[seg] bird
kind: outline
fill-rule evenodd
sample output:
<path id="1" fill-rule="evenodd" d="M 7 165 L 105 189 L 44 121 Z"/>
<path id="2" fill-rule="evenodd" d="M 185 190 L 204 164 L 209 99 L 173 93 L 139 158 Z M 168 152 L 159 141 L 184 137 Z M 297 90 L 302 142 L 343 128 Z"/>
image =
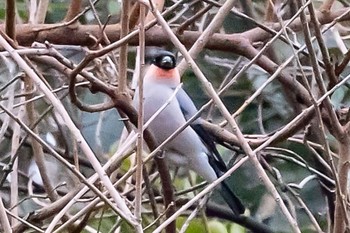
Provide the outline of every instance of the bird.
<path id="1" fill-rule="evenodd" d="M 198 112 L 197 108 L 189 96 L 184 89 L 178 87 L 181 81 L 179 72 L 176 66 L 176 57 L 172 52 L 165 50 L 158 50 L 151 56 L 150 65 L 145 73 L 143 81 L 143 112 L 144 122 L 148 121 L 166 102 L 170 102 L 155 118 L 149 125 L 147 129 L 152 133 L 158 144 L 162 143 L 187 121 Z M 169 165 L 181 168 L 186 168 L 193 171 L 210 183 L 214 181 L 228 170 L 226 165 L 220 155 L 212 138 L 202 125 L 203 119 L 198 117 L 187 127 L 174 138 L 165 145 L 163 149 L 165 159 Z M 229 187 L 225 180 L 220 185 L 221 189 L 220 193 L 232 211 L 236 215 L 244 214 L 245 208 L 240 200 Z M 137 110 L 139 105 L 139 92 L 137 88 L 134 95 L 133 104 Z M 173 95 L 177 88 L 177 94 Z"/>

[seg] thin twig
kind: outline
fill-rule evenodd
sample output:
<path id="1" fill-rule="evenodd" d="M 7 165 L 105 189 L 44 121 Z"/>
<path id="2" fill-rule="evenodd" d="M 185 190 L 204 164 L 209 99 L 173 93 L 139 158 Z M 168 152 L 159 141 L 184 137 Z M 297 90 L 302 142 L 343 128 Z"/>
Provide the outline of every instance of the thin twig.
<path id="1" fill-rule="evenodd" d="M 4 167 L 3 172 L 3 173 L 0 179 L 0 187 L 4 185 L 3 184 L 5 181 L 8 175 L 12 170 L 12 166 L 14 162 L 15 159 L 17 159 L 20 150 L 19 150 L 26 142 L 29 135 L 28 134 L 24 135 L 22 133 L 22 139 L 18 147 L 17 151 L 14 152 L 14 155 L 8 163 L 6 170 Z M 29 127 L 33 128 L 31 127 L 36 127 L 45 116 L 52 110 L 52 106 L 50 105 L 41 115 L 37 120 L 36 122 Z M 1 113 L 4 113 L 4 111 L 1 111 Z M 24 103 L 20 104 L 23 105 L 23 104 Z"/>
<path id="2" fill-rule="evenodd" d="M 145 30 L 144 26 L 145 22 L 145 7 L 142 3 L 140 6 L 140 23 L 139 48 L 139 64 L 140 64 L 138 73 L 139 73 L 138 83 L 139 99 L 138 107 L 137 112 L 138 110 L 137 140 L 136 163 L 136 172 L 135 176 L 136 180 L 135 205 L 135 210 L 134 214 L 137 219 L 141 222 L 142 194 L 142 177 L 143 165 L 142 160 L 144 139 L 143 134 L 144 122 L 143 117 L 144 119 L 143 98 L 143 73 L 145 62 Z"/>
<path id="3" fill-rule="evenodd" d="M 188 228 L 191 221 L 197 216 L 198 212 L 202 210 L 207 202 L 209 198 L 210 194 L 209 192 L 209 194 L 204 196 L 199 202 L 197 206 L 191 213 L 182 226 L 179 232 L 180 233 L 185 233 L 187 229 Z"/>
<path id="4" fill-rule="evenodd" d="M 115 163 L 120 163 L 118 162 L 124 160 L 125 157 L 122 156 L 131 146 L 136 140 L 137 134 L 132 134 L 134 135 L 131 135 L 130 139 L 125 141 L 121 147 L 119 147 L 117 152 L 113 155 L 111 159 L 107 161 L 103 168 L 107 169 L 112 165 Z M 148 128 L 147 127 L 155 118 L 170 102 L 172 98 L 174 98 L 181 85 L 175 89 L 175 90 L 173 95 L 170 98 L 168 103 L 166 103 L 145 123 L 144 128 Z M 87 187 L 82 189 L 82 190 L 75 195 L 74 199 L 65 205 L 64 209 L 61 210 L 60 215 L 67 211 L 75 202 L 74 200 L 75 200 L 81 197 L 84 193 L 88 191 Z M 134 169 L 130 169 L 128 173 L 127 173 L 129 176 L 123 176 L 126 177 L 125 179 L 122 178 L 118 180 L 118 182 L 114 185 L 118 186 L 120 183 L 124 182 L 124 180 L 136 171 L 136 170 L 135 166 Z M 97 179 L 98 178 L 96 174 L 91 177 L 90 177 L 89 181 L 90 183 L 94 183 Z M 149 157 L 148 161 L 152 157 Z M 153 155 L 155 154 L 154 152 Z"/>
<path id="5" fill-rule="evenodd" d="M 84 63 L 88 63 L 90 60 L 91 59 L 102 56 L 111 51 L 117 48 L 118 48 L 125 43 L 126 43 L 130 40 L 135 37 L 139 34 L 139 29 L 136 29 L 123 38 L 97 51 L 91 51 L 91 56 L 93 57 L 89 57 Z M 178 1 L 164 12 L 162 12 L 162 15 L 165 16 L 172 12 L 174 10 L 186 0 L 181 0 L 179 1 Z M 145 25 L 145 30 L 147 30 L 153 27 L 158 22 L 155 20 L 153 20 L 151 21 Z"/>
<path id="6" fill-rule="evenodd" d="M 100 198 L 97 197 L 91 201 L 85 206 L 72 216 L 70 216 L 69 220 L 64 223 L 56 229 L 55 230 L 53 233 L 57 232 L 61 232 L 68 227 L 69 227 L 74 224 L 75 220 L 76 221 L 82 216 L 88 213 L 92 210 L 95 209 L 98 203 L 101 202 Z"/>
<path id="7" fill-rule="evenodd" d="M 284 70 L 287 65 L 295 58 L 297 54 L 305 49 L 305 45 L 301 47 L 299 47 L 298 51 L 291 56 L 282 63 L 278 67 L 269 78 L 269 79 L 262 84 L 255 92 L 255 93 L 248 98 L 244 103 L 231 117 L 235 117 L 239 115 L 258 95 L 260 95 L 264 88 L 277 77 L 278 79 L 280 75 L 284 80 L 283 74 Z M 299 10 L 293 17 L 286 22 L 283 26 L 264 46 L 250 61 L 249 63 L 244 66 L 240 70 L 233 79 L 237 79 L 236 77 L 240 76 L 252 65 L 259 60 L 260 56 L 267 51 L 268 48 L 285 33 L 284 28 L 290 25 L 298 16 L 303 9 L 308 6 L 302 6 Z M 232 81 L 231 81 L 221 90 L 225 90 L 231 85 Z M 225 121 L 219 124 L 222 126 L 227 125 L 227 121 Z M 287 38 L 286 41 L 290 41 Z"/>
<path id="8" fill-rule="evenodd" d="M 333 180 L 324 174 L 320 172 L 316 169 L 311 167 L 306 163 L 300 161 L 296 159 L 289 156 L 287 156 L 280 154 L 273 154 L 275 153 L 268 155 L 272 157 L 272 158 L 276 158 L 291 162 L 310 171 L 311 173 L 315 174 L 320 177 L 321 177 L 331 184 L 335 185 L 335 184 L 334 180 Z"/>
<path id="9" fill-rule="evenodd" d="M 119 194 L 115 189 L 113 185 L 106 175 L 99 162 L 92 151 L 79 130 L 75 125 L 64 107 L 60 101 L 56 98 L 42 81 L 36 74 L 24 61 L 8 43 L 0 35 L 0 43 L 6 50 L 10 52 L 12 57 L 23 70 L 27 73 L 29 77 L 33 79 L 38 88 L 42 90 L 57 112 L 59 113 L 64 120 L 67 126 L 70 130 L 72 134 L 79 143 L 80 147 L 85 154 L 87 156 L 96 172 L 98 173 L 101 180 L 105 186 L 109 191 L 112 197 L 126 217 L 125 220 L 129 222 L 132 225 L 136 227 L 138 224 L 134 222 L 134 217 L 126 205 L 125 201 L 121 198 Z"/>
<path id="10" fill-rule="evenodd" d="M 217 13 L 214 18 L 208 26 L 193 45 L 189 51 L 189 55 L 190 54 L 192 58 L 196 58 L 197 56 L 203 49 L 207 43 L 211 38 L 212 35 L 221 27 L 223 22 L 226 17 L 230 12 L 234 5 L 236 1 L 234 0 L 227 0 Z M 188 65 L 185 59 L 180 62 L 180 63 L 177 67 L 180 73 L 180 75 L 183 74 L 186 69 Z"/>
<path id="11" fill-rule="evenodd" d="M 330 154 L 330 149 L 325 130 L 320 110 L 317 105 L 312 95 L 311 96 L 312 100 L 315 107 L 318 123 L 321 131 L 321 137 L 322 143 L 325 147 L 325 153 L 329 161 L 335 181 L 337 194 L 337 205 L 341 208 L 343 218 L 342 218 L 340 226 L 344 223 L 349 227 L 349 220 L 347 216 L 346 204 L 344 199 L 338 197 L 342 197 L 347 193 L 343 193 L 347 188 L 343 189 L 344 185 L 347 187 L 347 183 L 347 179 L 342 179 L 346 181 L 343 183 L 339 183 L 339 179 L 337 171 L 334 164 L 333 159 Z M 306 17 L 303 11 L 300 16 L 304 26 L 303 29 L 305 42 L 309 52 L 311 62 L 313 69 L 315 75 L 314 76 L 320 92 L 320 94 L 324 94 L 326 91 L 325 83 L 323 81 L 321 72 L 316 60 L 316 53 L 311 42 L 311 35 L 309 27 L 306 21 Z M 328 113 L 329 120 L 331 121 L 332 129 L 330 129 L 332 133 L 339 141 L 343 136 L 343 129 L 339 122 L 335 113 L 329 97 L 327 97 L 323 103 Z M 316 35 L 320 46 L 322 47 L 323 41 L 321 34 L 319 30 L 317 30 Z M 340 229 L 343 227 L 339 226 L 340 221 L 335 220 L 335 229 L 339 228 Z M 318 24 L 315 20 L 315 16 L 311 14 L 311 18 L 313 18 L 315 27 L 318 27 Z M 328 60 L 327 52 L 323 51 L 324 60 Z M 299 6 L 303 5 L 302 0 L 298 0 L 298 4 Z M 329 70 L 326 74 L 333 75 L 331 70 Z M 304 84 L 308 85 L 306 79 Z M 336 209 L 336 214 L 340 211 Z M 333 69 L 333 67 L 327 67 Z M 333 86 L 336 83 L 332 83 Z M 309 9 L 310 12 L 310 6 Z"/>
<path id="12" fill-rule="evenodd" d="M 225 179 L 229 176 L 238 168 L 244 163 L 249 160 L 247 156 L 239 161 L 222 176 L 220 177 L 212 183 L 210 184 L 193 198 L 180 208 L 169 218 L 153 231 L 153 233 L 159 233 L 169 224 L 173 221 L 186 210 L 196 202 L 204 196 L 211 191 Z"/>
<path id="13" fill-rule="evenodd" d="M 301 206 L 307 215 L 310 219 L 311 223 L 313 224 L 316 229 L 318 233 L 323 233 L 322 229 L 320 227 L 315 218 L 302 199 L 298 193 L 293 189 L 292 188 L 293 185 L 291 184 L 286 184 L 283 180 L 282 176 L 279 171 L 275 168 L 270 166 L 264 159 L 263 162 L 265 168 L 266 166 L 268 171 L 269 170 L 271 174 L 275 177 L 276 180 L 279 184 L 281 186 L 284 188 L 293 195 L 293 196 Z M 306 179 L 305 179 L 300 183 L 303 183 L 304 186 L 306 182 L 310 180 L 310 178 Z M 311 176 L 311 179 L 313 179 L 317 177 L 318 176 Z M 300 185 L 301 186 L 300 189 L 304 187 Z"/>
<path id="14" fill-rule="evenodd" d="M 24 220 L 24 219 L 12 214 L 10 211 L 6 210 L 7 214 L 8 214 L 12 217 L 17 219 L 20 222 L 35 230 L 37 232 L 43 233 L 45 232 L 31 223 L 27 221 Z M 9 231 L 9 232 L 13 232 L 11 231 L 13 230 Z"/>
<path id="15" fill-rule="evenodd" d="M 301 119 L 306 115 L 314 110 L 315 105 L 311 105 L 311 106 L 305 109 L 291 121 L 264 142 L 258 147 L 253 151 L 257 152 L 263 150 L 263 148 L 267 147 L 269 145 L 277 138 L 287 130 L 294 125 Z M 341 81 L 328 91 L 316 101 L 317 105 L 319 106 L 324 100 L 324 99 L 328 97 L 348 81 L 350 80 L 350 75 L 348 75 Z"/>
<path id="16" fill-rule="evenodd" d="M 38 166 L 40 174 L 41 177 L 44 185 L 44 188 L 48 196 L 52 202 L 56 201 L 58 199 L 58 195 L 56 191 L 55 191 L 51 181 L 48 175 L 47 168 L 45 162 L 43 149 L 39 143 L 33 139 L 32 143 L 33 153 L 36 164 Z M 35 125 L 36 118 L 35 114 L 34 103 L 32 102 L 28 102 L 27 106 L 26 104 L 26 109 L 29 125 Z M 26 91 L 31 91 L 34 86 L 32 80 L 27 77 L 25 77 L 24 82 L 27 84 L 25 85 Z M 39 134 L 37 127 L 32 128 L 32 129 L 35 134 Z M 31 95 L 26 97 L 26 101 L 27 100 L 33 97 L 33 95 Z"/>
<path id="17" fill-rule="evenodd" d="M 11 206 L 12 210 L 11 211 L 14 216 L 19 216 L 19 209 L 17 205 L 18 201 L 19 192 L 18 187 L 18 181 L 19 183 L 18 174 L 19 168 L 18 163 L 18 159 L 14 159 L 14 161 L 12 167 L 12 172 L 10 173 L 11 181 L 10 185 L 11 189 Z M 11 143 L 11 158 L 13 158 L 14 157 L 16 152 L 19 148 L 21 131 L 20 125 L 15 123 L 13 126 L 13 133 Z M 22 120 L 25 115 L 25 106 L 21 106 L 17 114 L 17 117 Z M 15 90 L 17 86 L 21 87 L 19 88 L 20 92 L 24 91 L 24 83 L 19 81 L 18 85 L 15 85 L 12 87 L 14 91 Z M 11 218 L 12 225 L 14 225 L 18 222 L 16 218 Z M 24 97 L 21 97 L 19 101 L 22 102 L 23 99 L 24 101 Z"/>
<path id="18" fill-rule="evenodd" d="M 2 228 L 4 231 L 5 232 L 12 232 L 11 226 L 9 220 L 7 216 L 5 207 L 4 207 L 2 198 L 0 195 L 0 221 Z"/>
<path id="19" fill-rule="evenodd" d="M 201 17 L 210 10 L 213 6 L 212 4 L 207 4 L 207 5 L 197 12 L 183 23 L 177 28 L 177 34 L 182 34 L 184 30 L 185 30 L 199 18 Z"/>
<path id="20" fill-rule="evenodd" d="M 36 28 L 35 31 L 38 32 L 42 31 L 51 30 L 59 28 L 68 26 L 73 24 L 82 16 L 91 9 L 89 8 L 91 7 L 85 7 L 83 11 L 82 11 L 73 18 L 71 20 L 63 22 L 59 24 L 54 25 L 46 26 L 42 28 Z M 100 0 L 96 0 L 92 3 L 95 4 Z M 72 0 L 73 3 L 74 0 Z"/>
<path id="21" fill-rule="evenodd" d="M 89 179 L 90 180 L 85 179 L 85 177 L 63 158 L 42 139 L 25 125 L 25 124 L 10 112 L 1 104 L 0 103 L 0 108 L 6 112 L 4 113 L 6 113 L 22 127 L 22 129 L 28 133 L 44 147 L 58 160 L 63 164 L 79 178 L 81 182 L 85 184 L 86 186 L 86 190 L 84 190 L 83 194 L 87 192 L 88 190 L 89 189 L 96 193 L 96 194 L 108 204 L 109 204 L 112 209 L 122 217 L 127 218 L 119 209 L 115 207 L 108 198 L 104 195 L 93 185 L 92 184 L 97 180 L 98 176 L 98 174 L 96 174 Z M 75 202 L 75 200 L 72 201 Z"/>
<path id="22" fill-rule="evenodd" d="M 137 134 L 130 134 L 131 136 L 126 140 L 123 143 L 107 162 L 105 164 L 103 168 L 106 170 L 108 169 L 116 163 L 118 164 L 123 160 L 126 158 L 122 156 L 133 146 L 131 145 L 135 142 L 137 138 Z M 58 232 L 62 230 L 70 224 L 73 220 L 76 220 L 86 211 L 82 210 L 72 218 L 72 220 L 69 220 L 69 224 L 65 224 L 58 228 L 55 232 L 57 231 Z M 79 199 L 84 193 L 88 191 L 86 187 L 76 193 L 74 199 Z M 87 205 L 84 209 L 88 209 L 90 206 L 91 208 L 94 206 L 100 201 L 100 197 L 99 197 L 94 200 Z M 89 182 L 93 183 L 97 181 L 98 176 L 96 174 L 91 177 L 90 176 Z M 76 202 L 72 201 L 71 201 L 65 205 L 65 208 L 68 209 Z M 125 181 L 121 179 L 119 179 L 115 185 L 116 186 Z M 136 167 L 133 171 L 134 172 L 136 171 Z M 134 173 L 130 173 L 130 175 L 132 174 Z M 147 124 L 146 122 L 145 127 Z"/>
<path id="23" fill-rule="evenodd" d="M 44 23 L 45 21 L 46 15 L 48 10 L 48 6 L 50 1 L 48 0 L 40 0 L 37 8 L 36 9 L 35 19 L 35 23 L 40 24 Z"/>
<path id="24" fill-rule="evenodd" d="M 120 46 L 119 51 L 119 69 L 118 88 L 118 92 L 123 94 L 126 93 L 127 83 L 127 67 L 128 49 L 128 45 L 129 44 L 125 43 Z M 121 22 L 120 39 L 121 39 L 126 36 L 129 32 L 129 17 L 130 1 L 128 0 L 124 0 L 122 1 Z M 140 29 L 140 35 L 141 33 L 141 27 Z"/>
<path id="25" fill-rule="evenodd" d="M 313 29 L 321 52 L 323 60 L 325 72 L 326 72 L 329 79 L 330 84 L 329 82 L 330 87 L 331 87 L 337 83 L 338 81 L 336 76 L 334 67 L 331 62 L 328 50 L 328 48 L 326 47 L 324 39 L 322 37 L 322 32 L 320 26 L 320 24 L 316 16 L 316 14 L 313 3 L 311 2 L 308 6 L 310 17 L 311 24 L 313 25 Z"/>
<path id="26" fill-rule="evenodd" d="M 196 117 L 192 117 L 184 126 L 179 128 L 162 143 L 149 154 L 143 161 L 143 163 L 146 163 L 155 157 L 155 156 L 164 146 L 167 143 L 175 137 L 187 127 L 195 118 Z M 169 98 L 150 118 L 144 125 L 144 129 L 146 129 L 153 120 L 169 105 L 170 101 L 174 98 L 181 87 L 181 83 L 174 91 L 174 92 Z M 127 173 L 124 176 L 119 179 L 117 183 L 120 183 L 127 179 L 132 174 L 136 171 L 136 167 L 132 167 L 134 168 L 129 169 Z M 124 142 L 124 144 L 129 145 L 136 141 L 137 135 L 135 134 L 130 134 L 129 136 L 130 138 Z M 119 161 L 121 161 L 125 159 L 124 155 L 123 157 L 119 157 Z M 119 153 L 119 149 L 118 151 L 115 153 Z"/>
<path id="27" fill-rule="evenodd" d="M 349 50 L 345 53 L 344 57 L 340 63 L 340 64 L 337 65 L 335 69 L 335 75 L 338 76 L 342 73 L 347 66 L 350 61 L 350 49 L 347 49 Z"/>

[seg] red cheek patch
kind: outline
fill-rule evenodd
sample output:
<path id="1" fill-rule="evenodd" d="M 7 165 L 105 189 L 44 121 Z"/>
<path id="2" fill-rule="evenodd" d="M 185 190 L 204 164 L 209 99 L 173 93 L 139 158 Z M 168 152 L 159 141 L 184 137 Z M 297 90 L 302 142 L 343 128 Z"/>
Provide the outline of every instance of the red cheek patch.
<path id="1" fill-rule="evenodd" d="M 152 64 L 148 69 L 145 75 L 146 80 L 148 79 L 149 81 L 165 83 L 173 87 L 179 84 L 180 82 L 180 76 L 178 71 L 176 68 L 168 70 L 162 69 Z"/>
<path id="2" fill-rule="evenodd" d="M 158 68 L 155 68 L 154 71 L 154 77 L 157 79 L 170 79 L 175 78 L 177 77 L 177 73 L 176 73 L 175 69 L 166 70 Z"/>

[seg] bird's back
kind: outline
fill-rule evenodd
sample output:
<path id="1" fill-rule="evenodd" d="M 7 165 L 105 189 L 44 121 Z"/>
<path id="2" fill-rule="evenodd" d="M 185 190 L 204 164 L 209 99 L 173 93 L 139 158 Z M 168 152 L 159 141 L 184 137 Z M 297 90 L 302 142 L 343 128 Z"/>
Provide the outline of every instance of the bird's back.
<path id="1" fill-rule="evenodd" d="M 182 113 L 181 109 L 177 100 L 173 95 L 174 93 L 174 89 L 161 84 L 148 84 L 150 83 L 144 85 L 144 120 L 145 122 L 149 120 L 165 103 L 168 103 L 164 110 L 153 120 L 149 126 L 149 130 L 153 133 L 158 142 L 161 143 L 165 140 L 179 128 L 183 126 L 186 122 L 185 118 Z M 198 143 L 200 140 L 195 132 L 190 128 L 192 127 L 187 127 L 175 138 L 170 142 L 168 144 L 165 148 L 176 148 L 181 147 L 182 150 L 193 153 L 201 149 Z M 170 101 L 171 95 L 173 97 Z"/>

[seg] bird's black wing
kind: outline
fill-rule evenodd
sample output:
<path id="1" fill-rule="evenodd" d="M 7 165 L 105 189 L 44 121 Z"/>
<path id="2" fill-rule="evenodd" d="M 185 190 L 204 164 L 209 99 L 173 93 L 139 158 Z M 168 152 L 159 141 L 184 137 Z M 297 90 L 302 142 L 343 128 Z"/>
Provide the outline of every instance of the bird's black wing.
<path id="1" fill-rule="evenodd" d="M 195 119 L 190 125 L 194 131 L 198 134 L 201 139 L 205 144 L 211 153 L 207 156 L 215 158 L 209 158 L 209 163 L 215 163 L 216 165 L 211 164 L 213 168 L 216 167 L 215 171 L 218 177 L 228 170 L 227 169 L 226 165 L 218 151 L 212 137 L 203 127 L 201 123 L 202 119 L 200 118 Z M 186 92 L 182 88 L 177 92 L 176 97 L 178 101 L 182 112 L 186 120 L 188 120 L 195 115 L 198 111 L 194 104 Z"/>
<path id="2" fill-rule="evenodd" d="M 204 143 L 211 152 L 209 156 L 208 154 L 210 164 L 214 169 L 218 177 L 222 175 L 223 173 L 227 171 L 227 169 L 226 165 L 218 151 L 214 142 L 210 134 L 205 130 L 201 124 L 191 124 L 191 126 L 199 136 Z"/>
<path id="3" fill-rule="evenodd" d="M 218 177 L 227 171 L 226 165 L 218 151 L 212 137 L 203 127 L 201 123 L 202 119 L 197 117 L 190 125 L 195 131 L 206 145 L 208 149 L 211 153 L 208 154 L 208 159 L 209 163 L 215 172 Z M 220 192 L 222 196 L 234 213 L 234 214 L 239 215 L 244 213 L 245 208 L 237 196 L 233 192 L 229 187 L 225 180 L 221 184 L 222 193 Z M 177 94 L 176 97 L 179 103 L 182 112 L 186 120 L 188 120 L 195 115 L 198 111 L 190 98 L 184 90 L 180 89 Z"/>
<path id="4" fill-rule="evenodd" d="M 210 136 L 208 132 L 199 124 L 193 124 L 195 125 L 191 125 L 191 126 L 197 133 L 210 149 L 212 153 L 208 155 L 209 163 L 214 170 L 218 177 L 222 176 L 227 170 L 226 165 L 222 159 L 222 158 L 217 150 L 213 140 L 210 139 Z M 220 193 L 226 202 L 230 207 L 234 213 L 234 214 L 239 215 L 244 213 L 245 209 L 245 208 L 239 199 L 233 192 L 229 187 L 229 186 L 225 180 L 221 182 L 221 186 L 222 192 L 220 192 Z"/>

